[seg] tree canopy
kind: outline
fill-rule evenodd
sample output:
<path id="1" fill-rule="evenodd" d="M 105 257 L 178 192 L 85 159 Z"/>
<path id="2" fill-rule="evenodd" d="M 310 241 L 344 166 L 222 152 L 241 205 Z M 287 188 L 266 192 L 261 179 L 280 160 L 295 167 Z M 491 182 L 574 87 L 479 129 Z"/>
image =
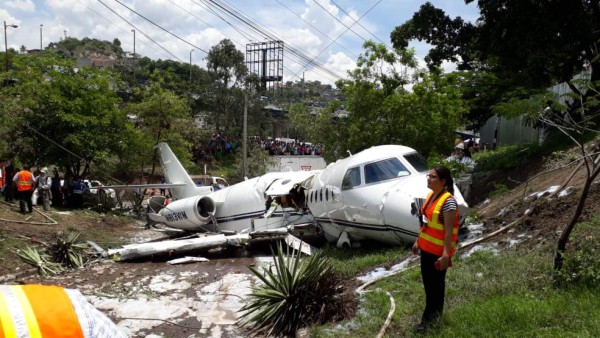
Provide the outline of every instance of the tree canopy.
<path id="1" fill-rule="evenodd" d="M 428 2 L 406 22 L 398 26 L 390 35 L 394 48 L 406 48 L 412 39 L 424 41 L 434 46 L 424 58 L 430 67 L 439 67 L 444 60 L 457 63 L 459 70 L 484 72 L 487 76 L 470 76 L 470 83 L 475 84 L 484 79 L 476 101 L 472 102 L 471 118 L 476 121 L 484 121 L 491 113 L 490 107 L 499 102 L 509 99 L 526 98 L 533 93 L 538 93 L 557 83 L 566 82 L 574 92 L 579 94 L 579 89 L 572 82 L 573 77 L 589 67 L 591 83 L 596 83 L 600 78 L 600 64 L 598 54 L 598 44 L 600 40 L 600 5 L 599 1 L 575 0 L 531 1 L 479 0 L 480 17 L 473 23 L 464 21 L 461 17 L 452 18 Z M 466 0 L 468 4 L 476 1 Z"/>
<path id="2" fill-rule="evenodd" d="M 44 165 L 57 165 L 75 174 L 86 175 L 92 162 L 98 165 L 106 164 L 108 159 L 123 152 L 126 145 L 135 132 L 127 120 L 125 113 L 118 109 L 117 104 L 119 100 L 113 88 L 119 79 L 109 72 L 90 68 L 76 69 L 72 61 L 54 57 L 21 58 L 16 61 L 16 70 L 11 74 L 16 81 L 14 85 L 2 89 L 3 98 L 8 102 L 4 109 L 6 121 L 12 131 L 11 137 L 7 138 L 7 145 L 16 156 L 33 164 Z"/>

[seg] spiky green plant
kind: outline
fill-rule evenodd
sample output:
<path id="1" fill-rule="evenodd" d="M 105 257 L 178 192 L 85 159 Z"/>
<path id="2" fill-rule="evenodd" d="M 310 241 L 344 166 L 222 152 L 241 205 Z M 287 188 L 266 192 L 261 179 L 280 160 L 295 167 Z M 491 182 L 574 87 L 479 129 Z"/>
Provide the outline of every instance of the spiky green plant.
<path id="1" fill-rule="evenodd" d="M 269 335 L 281 336 L 293 334 L 299 328 L 316 323 L 322 323 L 333 319 L 340 314 L 340 309 L 345 306 L 338 277 L 334 273 L 330 260 L 321 252 L 302 260 L 299 253 L 291 253 L 289 247 L 284 253 L 280 242 L 277 249 L 277 254 L 273 253 L 274 263 L 270 266 L 259 263 L 263 269 L 248 267 L 264 284 L 254 288 L 248 299 L 247 303 L 242 308 L 242 325 L 253 324 L 253 331 L 267 330 Z"/>
<path id="2" fill-rule="evenodd" d="M 54 262 L 60 263 L 64 266 L 71 268 L 78 268 L 84 266 L 85 263 L 84 259 L 85 255 L 85 251 L 89 246 L 85 243 L 79 242 L 80 234 L 72 231 L 64 232 L 61 231 L 56 235 L 54 243 L 48 248 Z"/>
<path id="3" fill-rule="evenodd" d="M 23 260 L 23 261 L 37 268 L 39 274 L 46 276 L 51 275 L 55 275 L 63 271 L 63 269 L 61 265 L 48 260 L 47 256 L 40 254 L 36 249 L 29 246 L 27 246 L 23 249 L 15 253 Z"/>

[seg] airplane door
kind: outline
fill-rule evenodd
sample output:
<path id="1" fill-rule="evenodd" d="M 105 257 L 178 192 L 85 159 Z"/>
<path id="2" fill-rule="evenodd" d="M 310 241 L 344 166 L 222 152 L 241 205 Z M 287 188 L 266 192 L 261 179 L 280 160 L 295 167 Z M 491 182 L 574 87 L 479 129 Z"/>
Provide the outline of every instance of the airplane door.
<path id="1" fill-rule="evenodd" d="M 369 225 L 383 225 L 385 221 L 382 213 L 384 196 L 389 189 L 396 183 L 398 178 L 406 177 L 411 174 L 398 158 L 394 157 L 364 164 L 350 169 L 346 173 L 344 179 L 344 183 L 349 182 L 349 185 L 342 184 L 342 201 L 346 215 L 346 220 L 358 223 L 357 226 L 362 224 Z M 357 177 L 360 177 L 360 184 L 357 184 Z"/>
<path id="2" fill-rule="evenodd" d="M 341 195 L 341 202 L 343 205 L 344 219 L 350 222 L 357 223 L 357 225 L 364 224 L 382 224 L 382 218 L 378 216 L 380 215 L 381 190 L 374 186 L 362 186 L 347 190 L 342 190 Z"/>

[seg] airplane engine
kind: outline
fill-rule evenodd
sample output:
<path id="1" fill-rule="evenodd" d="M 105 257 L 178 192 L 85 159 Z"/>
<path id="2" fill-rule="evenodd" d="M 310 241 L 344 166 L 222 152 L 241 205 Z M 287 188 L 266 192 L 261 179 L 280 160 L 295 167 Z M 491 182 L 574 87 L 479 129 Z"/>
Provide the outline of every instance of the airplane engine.
<path id="1" fill-rule="evenodd" d="M 216 207 L 213 199 L 207 196 L 199 196 L 191 198 L 187 198 L 171 202 L 161 210 L 159 214 L 167 225 L 186 230 L 198 230 L 203 225 L 210 224 L 212 220 L 212 215 L 214 214 Z"/>

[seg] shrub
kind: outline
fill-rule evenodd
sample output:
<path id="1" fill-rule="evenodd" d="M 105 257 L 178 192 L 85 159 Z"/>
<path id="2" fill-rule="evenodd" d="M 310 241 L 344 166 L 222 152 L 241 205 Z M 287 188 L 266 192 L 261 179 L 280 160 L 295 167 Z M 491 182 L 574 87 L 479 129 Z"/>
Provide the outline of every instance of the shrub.
<path id="1" fill-rule="evenodd" d="M 533 144 L 515 145 L 507 145 L 498 147 L 497 149 L 488 151 L 475 153 L 473 157 L 477 164 L 477 170 L 495 170 L 516 168 L 529 162 L 533 158 L 541 152 L 540 148 L 537 144 L 531 143 Z"/>
<path id="2" fill-rule="evenodd" d="M 554 280 L 558 287 L 564 287 L 576 284 L 585 286 L 596 287 L 600 284 L 600 269 L 597 268 L 600 266 L 600 242 L 591 236 L 586 236 L 579 241 L 572 252 L 566 252 L 562 254 L 564 259 L 562 268 L 555 272 Z"/>
<path id="3" fill-rule="evenodd" d="M 343 315 L 344 308 L 348 306 L 340 291 L 339 278 L 334 274 L 331 262 L 321 251 L 312 256 L 302 260 L 299 253 L 291 253 L 289 247 L 284 255 L 282 245 L 278 244 L 277 254 L 273 254 L 274 263 L 270 266 L 262 265 L 262 270 L 253 267 L 249 267 L 253 274 L 257 276 L 264 284 L 254 289 L 248 299 L 248 303 L 242 307 L 242 325 L 254 324 L 253 331 L 268 330 L 267 335 L 281 336 L 294 334 L 298 328 L 318 323 L 322 324 Z"/>

